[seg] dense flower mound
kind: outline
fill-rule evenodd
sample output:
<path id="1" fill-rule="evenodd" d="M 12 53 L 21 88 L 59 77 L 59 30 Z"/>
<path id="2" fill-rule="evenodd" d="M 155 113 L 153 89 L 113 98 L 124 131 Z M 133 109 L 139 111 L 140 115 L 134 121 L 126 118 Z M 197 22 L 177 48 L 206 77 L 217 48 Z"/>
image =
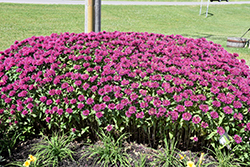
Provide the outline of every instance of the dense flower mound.
<path id="1" fill-rule="evenodd" d="M 218 142 L 220 136 L 227 132 L 235 143 L 241 143 L 249 142 L 250 123 L 249 118 L 250 92 L 250 71 L 244 60 L 237 60 L 238 55 L 229 53 L 219 45 L 207 41 L 203 38 L 199 39 L 185 38 L 179 35 L 166 36 L 161 34 L 126 32 L 102 32 L 98 33 L 85 33 L 77 34 L 73 33 L 55 34 L 49 36 L 31 37 L 20 42 L 16 41 L 10 48 L 0 53 L 0 81 L 1 93 L 0 126 L 2 130 L 11 127 L 22 129 L 30 132 L 34 129 L 60 129 L 71 130 L 75 133 L 82 134 L 94 129 L 99 126 L 107 128 L 108 132 L 115 128 L 119 133 L 128 132 L 145 140 L 151 143 L 166 136 L 170 138 L 174 136 L 187 147 L 190 137 L 195 141 L 200 141 L 206 138 L 211 142 Z"/>

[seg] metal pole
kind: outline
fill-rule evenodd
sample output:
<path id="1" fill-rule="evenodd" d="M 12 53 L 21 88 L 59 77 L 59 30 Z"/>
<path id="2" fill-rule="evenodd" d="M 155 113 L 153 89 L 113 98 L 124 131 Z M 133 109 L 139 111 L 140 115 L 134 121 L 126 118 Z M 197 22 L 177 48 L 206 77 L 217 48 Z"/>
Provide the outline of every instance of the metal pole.
<path id="1" fill-rule="evenodd" d="M 199 15 L 201 15 L 202 7 L 203 0 L 201 0 L 200 9 Z"/>
<path id="2" fill-rule="evenodd" d="M 209 5 L 210 0 L 208 0 L 207 5 L 206 16 L 207 18 Z"/>
<path id="3" fill-rule="evenodd" d="M 95 21 L 94 28 L 95 32 L 100 32 L 101 30 L 101 0 L 95 0 Z"/>
<path id="4" fill-rule="evenodd" d="M 88 27 L 87 28 L 88 30 L 87 31 L 88 33 L 94 31 L 94 4 L 93 0 L 87 0 L 88 2 L 88 20 L 87 18 L 88 24 L 87 25 Z"/>

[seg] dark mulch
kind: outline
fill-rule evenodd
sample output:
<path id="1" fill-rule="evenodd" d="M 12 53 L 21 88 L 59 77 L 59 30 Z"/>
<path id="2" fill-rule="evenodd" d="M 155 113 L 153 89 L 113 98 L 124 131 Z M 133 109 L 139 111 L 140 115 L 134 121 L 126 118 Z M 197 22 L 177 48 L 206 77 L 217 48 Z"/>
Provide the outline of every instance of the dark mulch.
<path id="1" fill-rule="evenodd" d="M 61 161 L 58 166 L 63 167 L 98 167 L 101 165 L 95 165 L 94 162 L 93 158 L 81 158 L 83 154 L 83 150 L 87 147 L 83 142 L 82 142 L 75 141 L 71 142 L 72 149 L 75 153 L 72 157 L 77 161 L 75 162 L 68 158 Z M 9 157 L 7 153 L 2 153 L 2 155 L 5 159 L 4 163 L 0 161 L 0 167 L 12 162 L 17 161 L 25 162 L 28 158 L 29 153 L 30 154 L 35 155 L 35 153 L 30 151 L 32 145 L 41 141 L 41 138 L 33 138 L 35 139 L 31 139 L 24 142 L 18 142 L 12 153 L 11 157 Z M 133 160 L 132 164 L 140 159 L 140 155 L 148 154 L 147 155 L 146 163 L 145 167 L 150 166 L 149 164 L 154 158 L 154 153 L 158 153 L 155 150 L 148 147 L 142 144 L 132 143 L 125 143 L 124 146 L 125 147 L 128 154 Z M 203 164 L 209 163 L 210 162 L 214 162 L 215 160 L 212 156 L 208 155 L 204 156 Z M 191 153 L 191 157 L 195 157 L 199 152 L 197 152 L 183 151 L 182 153 L 186 154 L 187 157 L 190 157 L 190 153 Z M 200 154 L 196 157 L 195 161 L 199 161 Z M 95 143 L 99 145 L 103 144 L 100 142 Z M 213 165 L 208 166 L 213 167 Z"/>

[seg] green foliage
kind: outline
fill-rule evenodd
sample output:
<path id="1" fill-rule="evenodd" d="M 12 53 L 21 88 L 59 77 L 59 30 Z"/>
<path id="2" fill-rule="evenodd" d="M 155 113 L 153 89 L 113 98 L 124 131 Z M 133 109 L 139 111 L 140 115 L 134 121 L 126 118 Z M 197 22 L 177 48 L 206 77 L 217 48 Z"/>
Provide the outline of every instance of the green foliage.
<path id="1" fill-rule="evenodd" d="M 39 165 L 45 166 L 50 165 L 57 166 L 59 162 L 68 157 L 69 157 L 73 160 L 72 154 L 74 153 L 70 148 L 70 143 L 73 139 L 72 135 L 67 136 L 63 132 L 61 136 L 60 137 L 59 133 L 54 133 L 50 139 L 49 138 L 49 137 L 43 135 L 43 137 L 42 141 L 34 145 L 31 150 L 36 152 L 35 157 L 37 157 L 38 161 L 36 161 L 35 165 L 41 166 Z"/>
<path id="2" fill-rule="evenodd" d="M 235 150 L 237 150 L 238 145 L 236 146 L 231 150 L 226 149 L 226 147 L 220 148 L 215 147 L 212 143 L 213 149 L 206 148 L 214 155 L 214 156 L 217 160 L 217 162 L 213 162 L 206 164 L 209 165 L 215 165 L 219 167 L 233 167 L 237 166 L 246 165 L 245 163 L 241 163 L 243 162 L 238 158 L 236 158 L 235 154 Z"/>
<path id="3" fill-rule="evenodd" d="M 6 162 L 5 161 L 4 157 L 0 156 L 0 163 Z M 0 167 L 3 167 L 1 164 Z"/>
<path id="4" fill-rule="evenodd" d="M 4 152 L 2 151 L 7 151 L 9 155 L 10 156 L 11 156 L 11 152 L 15 145 L 19 137 L 20 136 L 23 134 L 19 133 L 17 132 L 19 131 L 15 131 L 10 128 L 4 131 L 0 131 L 2 134 L 2 138 L 0 138 L 0 153 Z"/>
<path id="5" fill-rule="evenodd" d="M 129 166 L 129 162 L 127 161 L 128 157 L 127 152 L 126 154 L 123 150 L 122 143 L 126 138 L 127 133 L 122 134 L 116 141 L 114 138 L 110 133 L 110 131 L 107 135 L 102 131 L 104 130 L 100 129 L 100 133 L 101 134 L 97 133 L 100 139 L 103 143 L 103 145 L 99 145 L 93 144 L 89 145 L 84 151 L 82 158 L 94 158 L 94 162 L 95 164 L 99 164 L 105 167 L 110 165 L 121 166 Z"/>
<path id="6" fill-rule="evenodd" d="M 140 159 L 134 162 L 134 166 L 131 165 L 130 162 L 128 162 L 129 166 L 134 167 L 145 167 L 147 154 L 141 154 L 140 157 Z"/>
<path id="7" fill-rule="evenodd" d="M 173 166 L 177 166 L 181 165 L 181 163 L 179 159 L 177 158 L 178 152 L 176 146 L 177 142 L 176 142 L 173 140 L 169 142 L 168 142 L 166 138 L 164 140 L 165 148 L 158 150 L 157 149 L 157 153 L 154 153 L 155 158 L 153 162 L 151 162 L 152 164 L 153 165 L 165 167 Z"/>

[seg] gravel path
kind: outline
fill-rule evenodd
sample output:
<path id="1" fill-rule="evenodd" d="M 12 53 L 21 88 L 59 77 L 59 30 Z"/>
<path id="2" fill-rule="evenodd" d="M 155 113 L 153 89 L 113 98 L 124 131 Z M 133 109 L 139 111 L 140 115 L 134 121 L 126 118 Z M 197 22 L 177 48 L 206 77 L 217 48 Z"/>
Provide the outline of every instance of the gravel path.
<path id="1" fill-rule="evenodd" d="M 146 1 L 148 2 L 138 1 L 102 1 L 102 5 L 199 5 L 202 3 L 198 2 L 152 2 Z M 84 5 L 85 3 L 85 1 L 63 0 L 0 0 L 0 3 L 4 2 L 7 3 L 19 3 L 38 4 L 67 4 L 80 5 Z M 250 4 L 250 1 L 235 2 L 231 2 L 230 1 L 228 2 L 211 2 L 210 4 L 217 5 L 221 5 L 238 4 Z M 204 0 L 203 0 L 203 5 L 206 5 L 208 1 Z"/>

